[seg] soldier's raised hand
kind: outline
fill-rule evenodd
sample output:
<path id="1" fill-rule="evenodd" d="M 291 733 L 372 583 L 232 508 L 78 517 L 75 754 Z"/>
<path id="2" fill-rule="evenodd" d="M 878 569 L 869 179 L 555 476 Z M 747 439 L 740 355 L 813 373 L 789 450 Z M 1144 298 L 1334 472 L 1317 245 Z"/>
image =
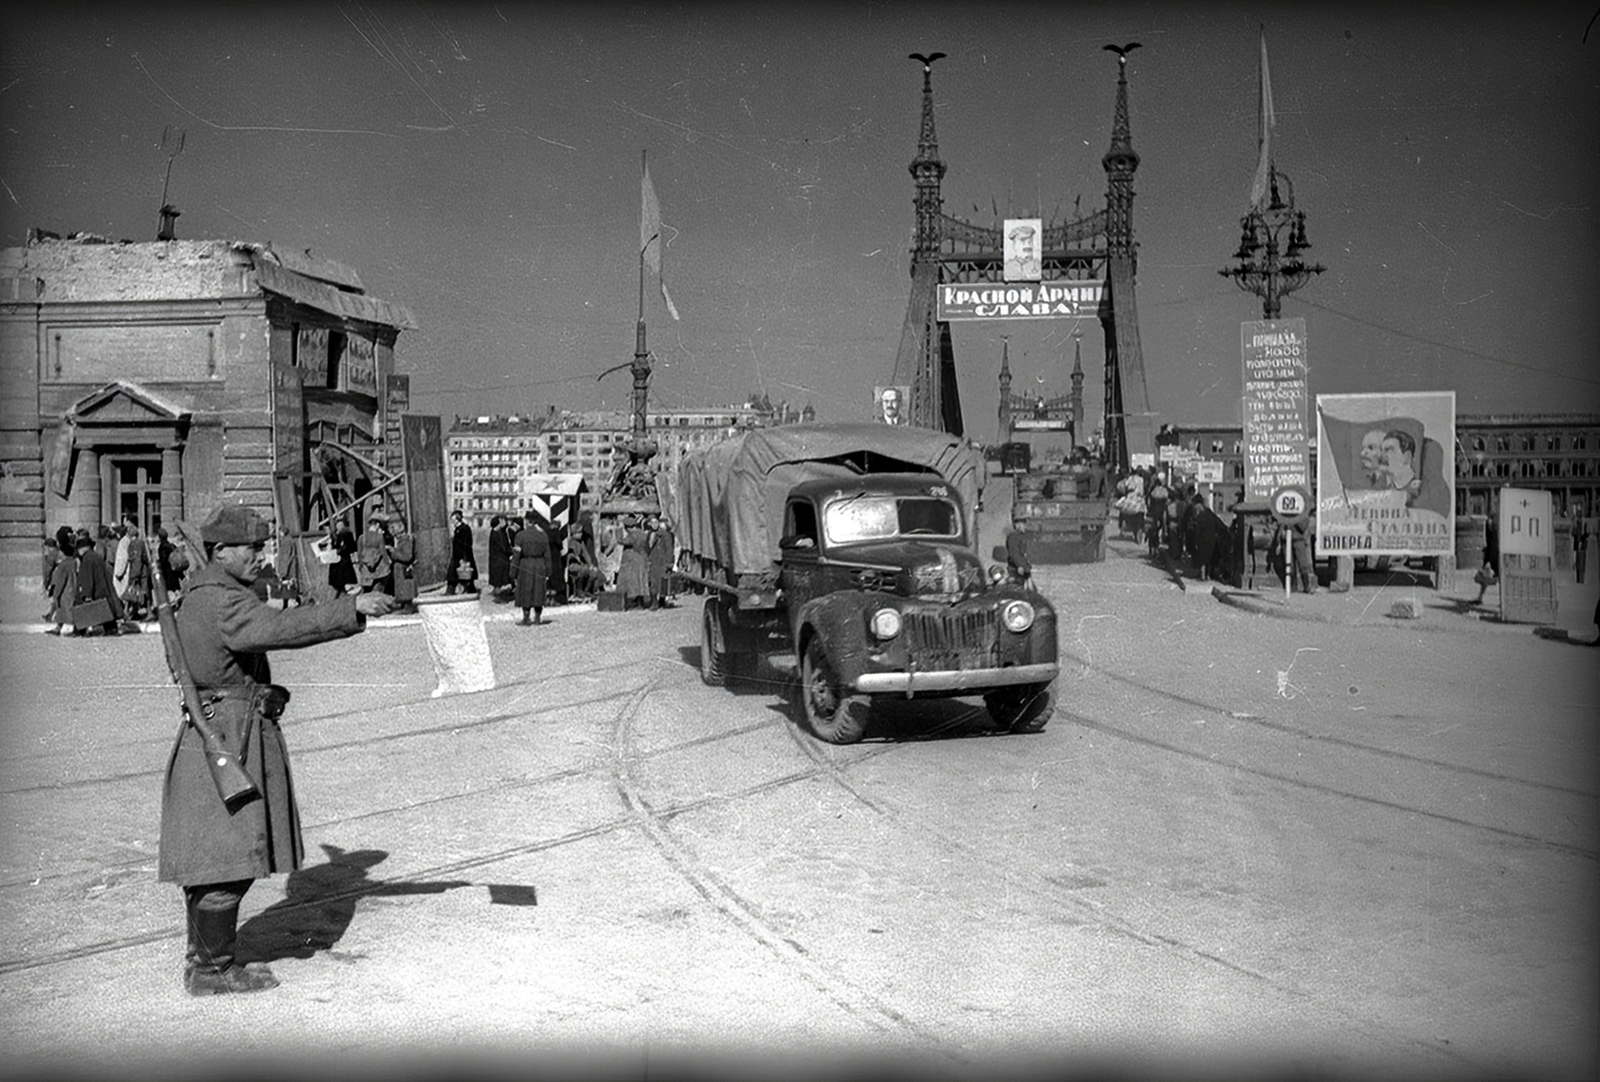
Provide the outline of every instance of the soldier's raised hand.
<path id="1" fill-rule="evenodd" d="M 358 612 L 366 616 L 384 616 L 391 612 L 395 606 L 395 600 L 391 595 L 375 592 L 368 592 L 356 594 L 356 607 Z"/>

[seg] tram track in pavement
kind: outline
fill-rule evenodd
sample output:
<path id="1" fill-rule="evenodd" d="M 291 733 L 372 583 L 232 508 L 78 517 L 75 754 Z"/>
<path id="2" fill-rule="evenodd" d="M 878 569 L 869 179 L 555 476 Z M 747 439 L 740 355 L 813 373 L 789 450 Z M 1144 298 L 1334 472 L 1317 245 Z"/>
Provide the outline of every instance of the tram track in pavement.
<path id="1" fill-rule="evenodd" d="M 848 769 L 876 756 L 895 754 L 898 742 L 845 749 L 820 743 L 793 722 L 776 718 L 660 747 L 639 755 L 624 752 L 633 716 L 648 697 L 661 691 L 659 674 L 641 688 L 541 707 L 537 712 L 489 716 L 471 724 L 487 725 L 620 700 L 610 768 L 624 810 L 566 833 L 412 872 L 385 882 L 424 881 L 449 877 L 523 856 L 627 830 L 643 830 L 671 869 L 753 940 L 796 969 L 826 997 L 868 1024 L 926 1038 L 905 1015 L 810 960 L 801 948 L 762 920 L 757 910 L 672 837 L 671 820 L 693 809 L 735 802 L 793 784 L 822 778 L 867 808 L 1003 874 L 1013 886 L 1057 906 L 1064 903 L 1099 926 L 1183 957 L 1223 968 L 1289 996 L 1319 1002 L 1367 1030 L 1374 1024 L 1291 983 L 1271 978 L 1205 948 L 1142 926 L 1139 921 L 1112 912 L 1044 875 L 1028 872 L 996 859 L 991 852 L 917 819 L 916 814 L 851 779 Z M 809 765 L 746 788 L 701 796 L 692 800 L 653 807 L 640 800 L 633 773 L 639 763 L 664 754 L 741 736 L 775 724 L 781 724 Z M 1336 744 L 1345 749 L 1403 760 L 1409 763 L 1589 798 L 1590 794 L 1367 745 L 1257 718 L 1161 688 L 1070 658 L 1096 673 L 1141 693 L 1271 731 L 1284 738 Z M 348 822 L 479 796 L 498 790 L 546 784 L 595 771 L 592 763 L 531 778 L 506 779 L 472 790 L 308 826 L 308 830 L 329 829 Z M 1057 719 L 1170 754 L 1186 756 L 1212 765 L 1251 772 L 1251 768 L 1121 728 L 1112 720 L 1064 710 Z M 52 964 L 178 937 L 180 930 L 146 932 L 24 960 L 0 960 L 0 974 Z M 1452 824 L 1593 859 L 1591 851 L 1444 816 Z M 360 744 L 390 742 L 463 727 L 459 724 L 385 734 L 298 751 L 296 755 Z M 1267 780 L 1336 796 L 1363 799 L 1360 795 L 1257 770 Z M 1403 803 L 1379 801 L 1377 805 L 1398 813 L 1438 815 Z M 982 710 L 974 708 L 945 720 L 945 728 L 964 724 Z M 767 689 L 787 693 L 780 680 Z M 348 892 L 352 899 L 368 892 L 369 888 Z M 1450 1053 L 1429 1044 L 1429 1050 L 1448 1057 Z"/>
<path id="2" fill-rule="evenodd" d="M 687 804 L 658 809 L 643 797 L 634 775 L 638 758 L 630 754 L 632 722 L 642 705 L 657 688 L 653 685 L 640 689 L 617 715 L 611 767 L 614 786 L 635 827 L 649 840 L 669 868 L 727 920 L 848 1015 L 881 1033 L 898 1033 L 915 1039 L 920 1046 L 959 1061 L 960 1055 L 936 1033 L 846 977 L 812 960 L 802 946 L 763 918 L 760 909 L 674 837 L 669 821 L 691 808 Z M 825 771 L 810 769 L 771 780 L 742 794 L 739 799 L 824 775 Z"/>
<path id="3" fill-rule="evenodd" d="M 1006 882 L 1008 891 L 1020 891 L 1051 905 L 1069 907 L 1078 919 L 1140 944 L 1193 963 L 1219 968 L 1295 1001 L 1314 1004 L 1345 1019 L 1355 1029 L 1428 1052 L 1466 1068 L 1471 1060 L 1437 1044 L 1394 1030 L 1345 1005 L 1291 981 L 1276 978 L 1190 941 L 1146 927 L 1140 920 L 1116 912 L 1105 903 L 1089 899 L 1051 877 L 996 857 L 993 850 L 936 826 L 892 799 L 870 792 L 850 778 L 847 770 L 877 756 L 873 751 L 858 752 L 860 745 L 842 748 L 820 742 L 795 724 L 785 731 L 821 775 L 856 802 L 891 821 L 900 829 L 925 836 L 946 851 L 957 853 L 974 868 L 991 873 L 997 881 Z M 954 728 L 984 711 L 976 707 L 945 720 L 944 728 Z M 1038 739 L 1037 734 L 1016 738 L 997 733 L 995 739 Z M 1064 715 L 1078 725 L 1087 720 L 1069 712 Z"/>
<path id="4" fill-rule="evenodd" d="M 606 817 L 558 835 L 423 868 L 295 905 L 291 909 L 357 899 L 388 883 L 430 882 L 537 853 L 640 827 L 638 808 L 622 814 Z M 362 812 L 356 815 L 304 825 L 307 837 L 357 821 L 404 814 L 415 809 L 477 799 L 494 792 L 556 784 L 595 772 L 594 764 L 561 768 L 532 777 L 506 778 L 458 792 Z M 182 937 L 184 930 L 176 926 L 147 930 L 22 958 L 0 958 L 0 975 L 56 965 Z M 735 802 L 818 777 L 816 767 L 809 766 L 734 791 L 705 795 L 648 811 L 656 825 L 698 808 Z M 633 759 L 646 760 L 709 744 L 734 739 L 786 722 L 773 718 L 661 746 Z M 485 724 L 527 719 L 589 705 L 621 701 L 625 707 L 639 699 L 638 688 L 542 707 L 536 711 L 485 719 Z M 0 884 L 0 891 L 34 887 L 53 881 L 82 879 L 82 870 Z M 434 726 L 372 737 L 362 742 L 393 742 L 461 726 Z M 135 869 L 148 864 L 148 856 L 137 860 L 102 865 L 102 875 Z M 659 689 L 659 675 L 646 682 L 647 690 Z M 295 751 L 297 758 L 327 747 Z"/>

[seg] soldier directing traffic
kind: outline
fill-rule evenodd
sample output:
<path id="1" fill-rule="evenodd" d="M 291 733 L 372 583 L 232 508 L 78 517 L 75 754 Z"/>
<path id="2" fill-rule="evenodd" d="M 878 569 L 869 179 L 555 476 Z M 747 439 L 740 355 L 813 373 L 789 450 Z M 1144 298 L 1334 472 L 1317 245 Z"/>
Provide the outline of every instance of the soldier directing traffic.
<path id="1" fill-rule="evenodd" d="M 266 650 L 299 648 L 356 634 L 364 629 L 366 617 L 388 614 L 394 601 L 383 593 L 343 595 L 328 603 L 280 609 L 264 604 L 250 588 L 260 571 L 270 527 L 251 509 L 232 504 L 218 509 L 200 528 L 208 563 L 188 578 L 182 606 L 174 620 L 185 663 L 209 723 L 243 766 L 257 792 L 225 804 L 212 778 L 200 728 L 186 720 L 172 749 L 164 782 L 158 878 L 184 888 L 189 937 L 183 985 L 192 996 L 265 990 L 279 983 L 264 964 L 238 965 L 235 954 L 239 905 L 255 878 L 301 867 L 303 844 L 279 720 L 289 696 L 287 690 L 272 684 Z"/>

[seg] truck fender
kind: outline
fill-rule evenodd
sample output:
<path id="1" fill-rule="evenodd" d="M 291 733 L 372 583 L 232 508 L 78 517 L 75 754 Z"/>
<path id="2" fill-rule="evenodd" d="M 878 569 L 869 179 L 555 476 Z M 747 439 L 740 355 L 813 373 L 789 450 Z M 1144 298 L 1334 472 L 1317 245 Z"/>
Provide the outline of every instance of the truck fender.
<path id="1" fill-rule="evenodd" d="M 846 680 L 853 680 L 864 668 L 862 652 L 849 650 L 850 644 L 855 643 L 865 646 L 865 630 L 861 625 L 864 608 L 863 594 L 853 591 L 844 591 L 824 595 L 811 600 L 796 614 L 794 640 L 796 657 L 803 657 L 808 643 L 819 635 L 837 674 Z"/>

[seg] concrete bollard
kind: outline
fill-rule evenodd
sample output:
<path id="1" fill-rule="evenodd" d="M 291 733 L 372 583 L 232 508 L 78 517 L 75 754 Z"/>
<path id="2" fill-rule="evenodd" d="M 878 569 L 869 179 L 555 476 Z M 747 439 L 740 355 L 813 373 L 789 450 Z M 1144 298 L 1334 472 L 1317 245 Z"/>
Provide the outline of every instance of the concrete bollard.
<path id="1" fill-rule="evenodd" d="M 1420 619 L 1422 615 L 1422 607 L 1420 601 L 1415 598 L 1408 598 L 1394 602 L 1389 611 L 1389 615 L 1394 618 L 1401 619 Z"/>
<path id="2" fill-rule="evenodd" d="M 468 593 L 453 595 L 440 594 L 419 596 L 416 600 L 438 683 L 431 697 L 493 689 L 496 685 L 491 655 L 478 595 Z"/>
<path id="3" fill-rule="evenodd" d="M 1454 553 L 1437 556 L 1433 558 L 1432 562 L 1434 574 L 1434 589 L 1438 592 L 1448 592 L 1454 590 L 1457 567 Z"/>
<path id="4" fill-rule="evenodd" d="M 1354 566 L 1354 557 L 1345 555 L 1333 556 L 1334 575 L 1329 585 L 1330 592 L 1338 593 L 1349 592 L 1353 586 Z"/>

